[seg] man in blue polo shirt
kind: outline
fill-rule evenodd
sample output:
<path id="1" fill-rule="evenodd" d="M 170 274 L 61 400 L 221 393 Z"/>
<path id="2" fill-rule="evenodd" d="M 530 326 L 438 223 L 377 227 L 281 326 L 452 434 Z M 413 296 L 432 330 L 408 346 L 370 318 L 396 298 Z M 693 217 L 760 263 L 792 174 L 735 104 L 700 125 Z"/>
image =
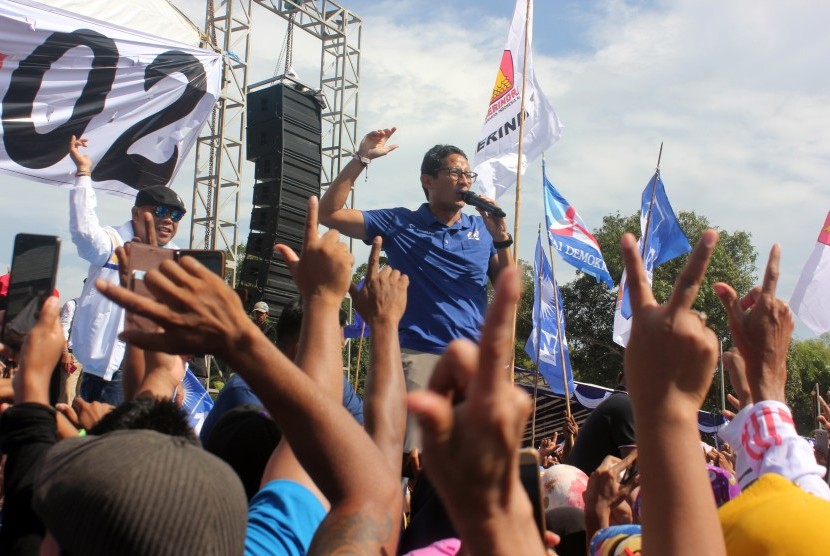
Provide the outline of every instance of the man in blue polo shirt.
<path id="1" fill-rule="evenodd" d="M 464 215 L 461 193 L 471 188 L 476 178 L 463 151 L 451 145 L 436 145 L 425 154 L 421 167 L 420 183 L 428 201 L 415 210 L 403 208 L 363 211 L 345 208 L 344 204 L 359 175 L 373 159 L 384 156 L 398 147 L 386 144 L 396 128 L 371 131 L 364 137 L 355 156 L 343 169 L 320 200 L 319 217 L 321 223 L 369 244 L 375 236 L 383 237 L 383 248 L 392 266 L 410 278 L 406 311 L 400 323 L 400 342 L 408 392 L 427 385 L 437 358 L 452 340 L 464 337 L 477 342 L 487 303 L 486 287 L 488 278 L 494 282 L 499 271 L 513 262 L 509 249 L 513 242 L 504 220 L 479 210 L 479 216 Z M 420 448 L 419 432 L 409 417 L 404 451 Z"/>

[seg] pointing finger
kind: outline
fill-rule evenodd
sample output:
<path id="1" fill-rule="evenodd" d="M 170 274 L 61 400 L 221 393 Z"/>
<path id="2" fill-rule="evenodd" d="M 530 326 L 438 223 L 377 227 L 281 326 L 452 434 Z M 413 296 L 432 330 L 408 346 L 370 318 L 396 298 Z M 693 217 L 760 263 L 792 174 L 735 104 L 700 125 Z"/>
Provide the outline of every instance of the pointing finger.
<path id="1" fill-rule="evenodd" d="M 777 243 L 772 246 L 765 272 L 762 287 L 762 292 L 767 293 L 774 296 L 776 290 L 779 273 L 779 266 L 781 250 L 780 244 Z"/>
<path id="2" fill-rule="evenodd" d="M 621 246 L 626 274 L 626 281 L 624 287 L 628 289 L 632 309 L 633 313 L 637 311 L 642 307 L 646 305 L 653 305 L 655 302 L 650 284 L 649 284 L 636 239 L 629 233 L 625 233 L 621 239 Z"/>
<path id="3" fill-rule="evenodd" d="M 669 310 L 673 312 L 691 309 L 698 294 L 700 285 L 707 269 L 712 254 L 718 239 L 717 231 L 710 229 L 703 233 L 676 281 L 668 304 Z"/>
<path id="4" fill-rule="evenodd" d="M 307 209 L 307 215 L 305 229 L 305 240 L 304 244 L 308 245 L 315 242 L 319 238 L 318 231 L 318 200 L 316 196 L 312 196 L 308 198 Z"/>
<path id="5" fill-rule="evenodd" d="M 481 390 L 481 397 L 473 396 L 473 398 L 486 399 L 500 381 L 506 384 L 505 366 L 509 365 L 510 355 L 513 348 L 511 344 L 515 308 L 520 296 L 520 285 L 516 266 L 511 266 L 502 270 L 496 285 L 496 294 L 488 309 L 482 332 L 480 346 L 480 370 L 476 384 Z"/>
<path id="6" fill-rule="evenodd" d="M 382 238 L 379 236 L 374 236 L 372 245 L 368 261 L 368 266 L 366 276 L 367 283 L 374 280 L 378 276 L 380 251 L 382 246 Z"/>

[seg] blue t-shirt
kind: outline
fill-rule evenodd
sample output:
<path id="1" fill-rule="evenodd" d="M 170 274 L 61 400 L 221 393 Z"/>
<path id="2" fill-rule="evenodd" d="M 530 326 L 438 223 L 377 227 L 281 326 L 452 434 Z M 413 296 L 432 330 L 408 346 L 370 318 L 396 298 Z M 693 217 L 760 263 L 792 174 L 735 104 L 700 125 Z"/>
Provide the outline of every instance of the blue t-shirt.
<path id="1" fill-rule="evenodd" d="M 326 514 L 326 510 L 314 494 L 298 483 L 288 480 L 276 480 L 268 483 L 253 497 L 249 505 L 248 522 L 245 545 L 245 556 L 266 555 L 297 556 L 306 554 L 315 533 Z"/>
<path id="2" fill-rule="evenodd" d="M 204 445 L 209 437 L 215 425 L 224 414 L 237 407 L 248 404 L 262 406 L 262 403 L 239 374 L 234 374 L 228 381 L 219 393 L 212 408 L 204 422 L 200 432 L 200 438 Z M 349 411 L 359 424 L 364 425 L 363 410 L 363 401 L 343 375 L 342 398 L 343 406 Z"/>
<path id="3" fill-rule="evenodd" d="M 407 275 L 410 281 L 407 306 L 400 324 L 400 343 L 402 347 L 430 353 L 441 353 L 452 340 L 463 338 L 478 340 L 487 305 L 487 274 L 490 258 L 496 254 L 492 238 L 481 217 L 462 214 L 460 220 L 451 226 L 446 226 L 430 212 L 428 204 L 423 204 L 417 211 L 401 208 L 363 211 L 368 245 L 375 236 L 382 236 L 384 249 L 392 267 Z"/>

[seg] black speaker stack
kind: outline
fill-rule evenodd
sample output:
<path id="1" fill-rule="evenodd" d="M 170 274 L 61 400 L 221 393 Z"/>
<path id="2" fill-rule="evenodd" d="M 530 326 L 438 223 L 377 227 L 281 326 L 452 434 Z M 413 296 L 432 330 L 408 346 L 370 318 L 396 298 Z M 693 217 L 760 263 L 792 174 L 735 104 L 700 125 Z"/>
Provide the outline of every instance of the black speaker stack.
<path id="1" fill-rule="evenodd" d="M 277 242 L 287 245 L 299 253 L 302 248 L 308 198 L 313 195 L 320 196 L 322 155 L 321 146 L 321 105 L 310 90 L 297 84 L 287 81 L 247 94 L 247 129 L 246 138 L 247 158 L 255 163 L 255 180 L 250 230 L 239 282 L 248 289 L 248 306 L 259 300 L 268 303 L 271 317 L 277 318 L 284 307 L 300 294 L 281 256 L 274 255 L 273 247 Z"/>

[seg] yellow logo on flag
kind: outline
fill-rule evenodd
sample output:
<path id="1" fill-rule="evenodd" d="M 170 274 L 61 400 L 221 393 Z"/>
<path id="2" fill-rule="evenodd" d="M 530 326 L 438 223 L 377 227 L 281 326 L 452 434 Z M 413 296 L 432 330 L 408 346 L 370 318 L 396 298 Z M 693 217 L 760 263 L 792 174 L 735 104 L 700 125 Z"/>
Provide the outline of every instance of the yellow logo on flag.
<path id="1" fill-rule="evenodd" d="M 490 104 L 492 104 L 506 95 L 514 86 L 514 68 L 512 54 L 510 50 L 504 50 L 491 97 Z"/>

